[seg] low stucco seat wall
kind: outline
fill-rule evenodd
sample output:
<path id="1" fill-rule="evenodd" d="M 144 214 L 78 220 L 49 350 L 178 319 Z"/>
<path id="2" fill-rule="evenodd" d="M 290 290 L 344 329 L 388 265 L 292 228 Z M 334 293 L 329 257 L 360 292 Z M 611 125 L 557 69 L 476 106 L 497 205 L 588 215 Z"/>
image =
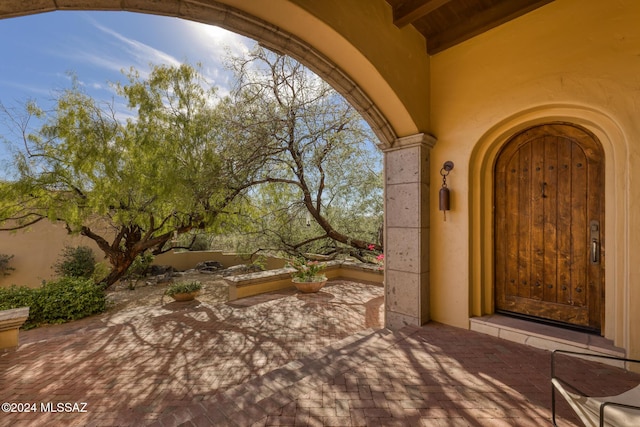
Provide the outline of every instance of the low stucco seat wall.
<path id="1" fill-rule="evenodd" d="M 19 329 L 27 319 L 29 315 L 29 307 L 18 308 L 0 311 L 0 349 L 9 349 L 17 347 L 19 342 L 18 337 L 19 333 Z"/>
<path id="2" fill-rule="evenodd" d="M 271 270 L 226 277 L 225 280 L 229 286 L 229 301 L 269 292 L 288 288 L 292 287 L 291 274 L 295 269 L 286 267 L 279 269 Z M 345 261 L 332 261 L 324 263 L 325 267 L 323 273 L 330 279 L 346 279 L 361 282 L 375 284 L 382 286 L 384 277 L 384 272 L 380 267 Z"/>

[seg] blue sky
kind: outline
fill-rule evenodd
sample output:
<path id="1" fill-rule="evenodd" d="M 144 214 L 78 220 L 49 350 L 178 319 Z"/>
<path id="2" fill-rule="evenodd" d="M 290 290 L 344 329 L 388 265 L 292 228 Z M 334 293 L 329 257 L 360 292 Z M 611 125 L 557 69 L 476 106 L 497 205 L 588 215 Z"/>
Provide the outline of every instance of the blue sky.
<path id="1" fill-rule="evenodd" d="M 0 20 L 0 56 L 3 60 L 0 69 L 0 102 L 8 107 L 22 104 L 29 99 L 34 99 L 45 106 L 51 100 L 56 89 L 68 88 L 70 84 L 69 72 L 73 72 L 90 95 L 98 99 L 111 99 L 114 93 L 108 82 L 125 81 L 121 69 L 127 70 L 132 66 L 143 73 L 149 70 L 151 64 L 202 63 L 204 75 L 210 83 L 220 88 L 219 94 L 224 95 L 228 89 L 231 75 L 222 66 L 222 61 L 228 49 L 233 54 L 240 54 L 255 44 L 252 40 L 214 26 L 201 24 L 181 19 L 125 12 L 85 12 L 60 11 Z M 6 129 L 0 126 L 0 134 L 7 135 Z M 0 158 L 5 158 L 0 144 Z"/>
<path id="2" fill-rule="evenodd" d="M 218 95 L 227 95 L 232 81 L 232 73 L 223 67 L 224 58 L 229 54 L 236 56 L 242 55 L 256 44 L 253 40 L 217 27 L 176 18 L 124 12 L 58 11 L 54 12 L 0 20 L 0 56 L 3 60 L 0 69 L 0 103 L 9 108 L 22 106 L 27 100 L 35 100 L 42 107 L 51 106 L 56 91 L 71 87 L 70 71 L 75 74 L 87 93 L 96 99 L 112 100 L 115 93 L 109 82 L 127 81 L 122 71 L 134 67 L 143 75 L 150 70 L 150 64 L 202 63 L 202 73 L 209 83 L 218 87 Z M 3 117 L 0 117 L 0 178 L 6 176 L 7 164 L 10 160 L 2 138 L 17 140 L 4 125 Z M 124 105 L 115 105 L 124 118 L 129 115 Z"/>
<path id="3" fill-rule="evenodd" d="M 177 64 L 183 62 L 203 62 L 205 75 L 213 83 L 220 86 L 227 86 L 229 75 L 221 71 L 221 60 L 227 46 L 235 53 L 239 53 L 251 46 L 253 41 L 217 27 L 174 18 L 124 12 L 81 12 L 59 11 L 10 19 L 0 20 L 0 55 L 4 59 L 0 79 L 0 99 L 4 102 L 16 98 L 48 96 L 54 87 L 68 87 L 67 71 L 74 71 L 83 83 L 96 91 L 96 96 L 102 93 L 107 96 L 111 94 L 104 82 L 121 78 L 121 70 L 133 66 L 140 70 L 147 70 L 150 63 Z"/>

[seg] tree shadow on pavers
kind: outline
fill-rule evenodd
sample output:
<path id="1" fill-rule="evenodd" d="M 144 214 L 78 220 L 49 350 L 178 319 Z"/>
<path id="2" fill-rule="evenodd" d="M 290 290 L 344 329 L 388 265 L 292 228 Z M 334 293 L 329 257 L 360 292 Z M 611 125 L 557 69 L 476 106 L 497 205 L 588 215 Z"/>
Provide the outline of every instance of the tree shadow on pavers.
<path id="1" fill-rule="evenodd" d="M 190 310 L 197 309 L 202 303 L 197 298 L 197 296 L 194 300 L 188 301 L 176 301 L 169 299 L 168 300 L 163 298 L 161 301 L 161 305 L 163 309 L 168 310 L 173 312 L 177 312 L 185 310 Z"/>
<path id="2" fill-rule="evenodd" d="M 363 322 L 362 326 L 365 330 L 371 328 L 378 329 L 384 327 L 384 295 L 380 295 L 369 299 L 363 298 L 351 301 L 346 300 L 342 297 L 321 290 L 320 292 L 307 294 L 299 292 L 295 295 L 299 300 L 305 303 L 305 307 L 319 311 L 326 310 L 329 305 L 346 307 L 356 310 L 362 313 Z M 344 281 L 340 281 L 332 285 L 334 286 L 338 284 L 343 285 L 350 282 Z M 332 287 L 325 287 L 329 290 Z"/>
<path id="3" fill-rule="evenodd" d="M 360 397 L 349 401 L 346 411 L 366 422 L 377 422 L 385 425 L 403 421 L 407 425 L 436 422 L 446 425 L 468 425 L 472 426 L 511 425 L 535 426 L 550 423 L 550 352 L 457 328 L 434 323 L 419 327 L 408 327 L 396 334 L 398 341 L 381 351 L 380 347 L 360 349 L 352 359 L 362 362 L 332 379 L 322 391 L 345 388 L 347 392 L 355 393 Z M 623 379 L 620 384 L 623 389 L 636 384 L 640 376 L 611 367 L 602 366 L 600 374 Z M 571 359 L 569 377 L 584 375 L 590 362 Z M 581 425 L 566 404 L 558 408 L 564 425 Z M 608 390 L 592 386 L 590 391 L 600 395 L 621 390 Z M 322 421 L 324 415 L 311 409 L 310 413 L 314 420 Z"/>
<path id="4" fill-rule="evenodd" d="M 104 327 L 70 337 L 69 341 L 57 338 L 22 346 L 10 356 L 0 355 L 0 381 L 5 385 L 0 392 L 6 402 L 62 402 L 73 401 L 88 402 L 87 413 L 21 414 L 27 422 L 36 425 L 76 424 L 141 425 L 177 408 L 196 401 L 214 399 L 217 393 L 266 373 L 302 356 L 362 330 L 362 321 L 353 321 L 358 312 L 347 306 L 328 307 L 323 313 L 312 310 L 292 295 L 285 298 L 239 309 L 222 304 L 211 305 L 195 302 L 189 307 L 182 306 L 141 307 L 103 318 Z M 6 422 L 13 426 L 14 419 L 2 418 L 0 424 Z M 6 384 L 21 384 L 17 388 Z"/>
<path id="5" fill-rule="evenodd" d="M 255 375 L 268 361 L 268 352 L 260 352 L 265 364 L 256 357 L 261 343 L 273 348 L 286 347 L 276 339 L 224 321 L 215 311 L 204 305 L 198 305 L 187 309 L 169 311 L 132 322 L 120 323 L 84 336 L 77 335 L 70 341 L 43 342 L 21 347 L 16 353 L 20 360 L 1 359 L 3 372 L 13 372 L 15 376 L 2 375 L 3 381 L 11 381 L 15 384 L 24 384 L 24 377 L 36 376 L 31 388 L 2 396 L 9 402 L 80 400 L 89 404 L 90 414 L 60 414 L 55 417 L 58 422 L 79 422 L 83 425 L 97 418 L 103 423 L 121 425 L 140 425 L 144 419 L 153 419 L 186 401 L 191 401 L 240 383 Z M 42 425 L 53 422 L 49 415 L 33 414 L 30 422 Z M 46 388 L 38 390 L 42 378 L 46 378 Z M 286 353 L 282 361 L 277 359 L 277 367 L 289 358 Z M 40 369 L 33 370 L 34 363 Z M 22 360 L 24 368 L 19 368 Z"/>
<path id="6" fill-rule="evenodd" d="M 215 346 L 223 350 L 216 356 L 223 357 L 224 353 L 234 361 L 235 365 L 227 366 L 226 372 L 245 370 L 246 375 L 238 384 L 253 377 L 270 371 L 291 361 L 362 330 L 364 309 L 362 305 L 357 312 L 347 305 L 337 305 L 328 307 L 326 311 L 319 311 L 293 295 L 285 298 L 266 302 L 248 307 L 236 308 L 225 305 L 213 307 L 212 310 L 224 311 L 221 321 Z M 360 317 L 358 322 L 353 320 L 355 312 Z"/>
<path id="7" fill-rule="evenodd" d="M 93 398 L 97 392 L 101 393 L 112 403 L 120 400 L 120 395 L 109 396 L 113 383 L 111 378 L 105 377 L 112 368 L 119 363 L 111 348 L 118 340 L 124 326 L 118 325 L 108 328 L 94 329 L 89 332 L 79 333 L 69 336 L 57 336 L 51 339 L 26 344 L 11 352 L 0 354 L 0 392 L 3 402 L 30 402 L 35 405 L 29 413 L 5 413 L 0 420 L 0 426 L 9 425 L 57 425 L 73 423 L 86 424 L 91 418 L 91 411 L 102 411 L 102 402 Z M 78 410 L 83 409 L 88 412 L 52 413 L 49 404 L 57 405 L 59 403 L 87 403 L 79 406 Z"/>
<path id="8" fill-rule="evenodd" d="M 213 379 L 217 371 L 228 380 L 217 389 L 222 390 L 274 369 L 292 360 L 326 345 L 322 340 L 332 333 L 336 333 L 333 326 L 318 316 L 313 316 L 308 306 L 298 304 L 293 308 L 289 306 L 283 309 L 277 300 L 249 308 L 231 311 L 214 326 L 210 327 L 215 338 L 204 343 L 198 343 L 195 347 L 205 347 L 206 343 L 218 349 L 215 355 L 200 354 L 200 359 L 210 359 L 217 358 L 217 361 L 209 366 L 200 366 L 199 373 L 209 369 Z M 189 347 L 189 335 L 179 331 L 182 337 L 181 348 Z M 196 324 L 193 318 L 180 320 L 186 324 Z M 175 319 L 162 319 L 157 320 L 165 324 Z M 339 337 L 343 338 L 357 331 L 349 331 Z M 198 327 L 191 327 L 191 335 Z M 314 340 L 318 340 L 319 344 L 314 346 Z M 232 374 L 236 374 L 235 378 L 228 378 Z M 296 301 L 291 297 L 289 303 Z"/>
<path id="9" fill-rule="evenodd" d="M 336 298 L 333 294 L 326 292 L 322 291 L 322 290 L 314 293 L 310 293 L 296 292 L 295 297 L 299 300 L 309 305 L 316 304 L 318 305 L 325 304 Z"/>
<path id="10" fill-rule="evenodd" d="M 277 300 L 293 295 L 297 292 L 294 288 L 285 289 L 251 296 L 227 302 L 226 304 L 232 307 L 237 308 L 249 307 L 275 300 Z"/>

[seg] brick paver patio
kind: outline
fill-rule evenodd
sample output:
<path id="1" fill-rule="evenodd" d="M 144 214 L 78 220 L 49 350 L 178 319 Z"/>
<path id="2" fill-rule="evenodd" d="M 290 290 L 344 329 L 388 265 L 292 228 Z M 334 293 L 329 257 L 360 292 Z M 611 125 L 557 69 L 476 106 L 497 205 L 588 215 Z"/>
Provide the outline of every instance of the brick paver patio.
<path id="1" fill-rule="evenodd" d="M 394 333 L 380 328 L 383 288 L 344 281 L 333 281 L 318 294 L 298 294 L 287 291 L 225 304 L 173 303 L 146 309 L 139 308 L 62 325 L 21 332 L 21 346 L 16 350 L 0 354 L 0 402 L 35 403 L 37 412 L 0 413 L 0 426 L 69 426 L 210 425 L 445 426 L 531 426 L 550 425 L 550 353 L 465 330 L 432 323 L 421 328 L 409 327 Z M 612 391 L 612 378 L 621 387 L 639 381 L 639 376 L 608 367 L 600 367 L 596 378 L 587 380 L 586 389 L 604 393 Z M 588 362 L 572 361 L 565 364 L 571 376 L 584 378 Z M 561 426 L 579 425 L 566 404 L 559 405 Z M 50 412 L 59 403 L 87 403 L 68 409 L 87 412 Z"/>

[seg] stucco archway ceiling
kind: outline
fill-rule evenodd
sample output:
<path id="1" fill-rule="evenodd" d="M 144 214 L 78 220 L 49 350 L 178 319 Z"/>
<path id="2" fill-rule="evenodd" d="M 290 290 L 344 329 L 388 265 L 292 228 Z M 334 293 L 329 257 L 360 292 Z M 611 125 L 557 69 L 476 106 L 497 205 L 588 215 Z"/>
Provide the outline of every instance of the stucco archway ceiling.
<path id="1" fill-rule="evenodd" d="M 431 55 L 435 54 L 493 28 L 527 13 L 553 1 L 554 0 L 386 0 L 393 9 L 394 24 L 401 28 L 407 25 L 412 25 L 425 37 L 427 44 L 427 52 Z"/>

